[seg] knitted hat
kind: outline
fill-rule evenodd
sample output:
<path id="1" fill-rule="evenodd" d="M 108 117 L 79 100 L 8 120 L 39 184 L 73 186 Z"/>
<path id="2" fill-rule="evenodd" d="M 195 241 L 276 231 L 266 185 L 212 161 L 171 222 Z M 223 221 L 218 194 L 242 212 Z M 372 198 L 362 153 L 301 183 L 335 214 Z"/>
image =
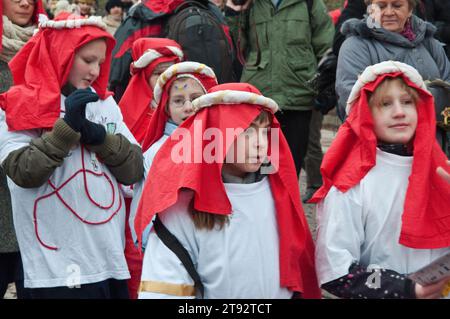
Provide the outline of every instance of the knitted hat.
<path id="1" fill-rule="evenodd" d="M 106 2 L 105 9 L 109 15 L 111 9 L 115 7 L 118 7 L 123 8 L 123 5 L 121 0 L 109 0 Z"/>

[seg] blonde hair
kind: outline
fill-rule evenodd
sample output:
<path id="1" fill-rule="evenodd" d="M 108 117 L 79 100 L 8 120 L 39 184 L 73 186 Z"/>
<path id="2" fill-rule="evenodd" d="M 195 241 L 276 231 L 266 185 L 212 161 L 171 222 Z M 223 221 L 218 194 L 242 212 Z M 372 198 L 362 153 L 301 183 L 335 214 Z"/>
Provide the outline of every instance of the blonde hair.
<path id="1" fill-rule="evenodd" d="M 384 90 L 393 83 L 398 82 L 404 90 L 410 95 L 416 105 L 420 98 L 417 90 L 407 85 L 407 83 L 400 76 L 395 78 L 385 78 L 377 87 L 370 95 L 369 93 L 368 103 L 370 107 L 377 107 L 381 105 Z"/>

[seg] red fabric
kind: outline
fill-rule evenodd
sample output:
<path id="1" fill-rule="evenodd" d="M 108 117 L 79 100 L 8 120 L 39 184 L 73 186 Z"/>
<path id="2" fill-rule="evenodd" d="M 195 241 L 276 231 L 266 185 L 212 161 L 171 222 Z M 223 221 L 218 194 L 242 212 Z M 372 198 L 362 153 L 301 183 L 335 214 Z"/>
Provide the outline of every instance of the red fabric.
<path id="1" fill-rule="evenodd" d="M 170 89 L 173 83 L 177 78 L 175 75 L 166 82 L 166 83 L 163 89 L 161 100 L 156 109 L 151 117 L 142 146 L 143 152 L 147 151 L 146 150 L 163 136 L 166 123 L 170 118 L 165 110 L 166 105 L 168 102 Z M 196 73 L 189 73 L 197 78 L 201 83 L 206 90 L 208 90 L 217 84 L 217 79 L 209 77 L 205 75 Z M 175 74 L 180 75 L 181 73 Z"/>
<path id="2" fill-rule="evenodd" d="M 127 282 L 128 286 L 128 290 L 130 299 L 138 299 L 138 290 L 140 285 L 143 259 L 143 256 L 135 245 L 132 238 L 130 227 L 128 221 L 125 224 L 125 250 L 124 252 L 131 278 Z M 129 218 L 130 212 L 131 198 L 125 198 L 126 216 L 126 222 Z"/>
<path id="3" fill-rule="evenodd" d="M 336 25 L 338 21 L 339 17 L 340 17 L 342 12 L 340 8 L 333 10 L 328 12 L 331 18 L 334 25 Z"/>
<path id="4" fill-rule="evenodd" d="M 37 0 L 32 17 L 32 23 L 34 24 L 38 24 L 39 18 L 39 14 L 43 14 L 43 15 L 47 16 L 43 6 L 42 0 Z M 3 1 L 1 1 L 0 4 L 0 53 L 2 50 L 2 45 L 3 25 Z"/>
<path id="5" fill-rule="evenodd" d="M 156 37 L 160 35 L 162 31 L 162 26 L 158 24 L 156 25 L 150 25 L 138 30 L 137 30 L 133 33 L 124 41 L 120 47 L 120 48 L 114 56 L 115 59 L 119 58 L 129 50 L 132 46 L 134 42 L 138 39 L 146 37 Z"/>
<path id="6" fill-rule="evenodd" d="M 280 131 L 279 158 L 283 158 L 276 173 L 269 175 L 269 179 L 276 207 L 279 232 L 280 248 L 280 285 L 294 291 L 302 292 L 304 298 L 320 298 L 321 294 L 317 281 L 314 264 L 314 246 L 300 200 L 297 175 L 292 157 L 286 140 L 279 129 L 279 123 L 273 115 L 273 122 L 272 127 Z M 138 209 L 135 224 L 139 243 L 142 243 L 142 233 L 153 217 L 155 213 L 160 213 L 176 203 L 178 199 L 179 190 L 186 188 L 194 191 L 194 206 L 196 210 L 217 214 L 230 214 L 232 210 L 221 176 L 222 164 L 215 162 L 211 163 L 195 162 L 176 164 L 170 160 L 172 148 L 180 141 L 168 139 L 158 152 L 153 163 L 146 182 Z M 225 137 L 226 128 L 239 128 L 246 129 L 262 110 L 262 106 L 243 104 L 228 105 L 224 104 L 204 108 L 179 126 L 190 131 L 191 154 L 194 154 L 194 144 L 197 149 L 204 150 L 210 141 L 193 141 L 194 136 L 201 136 L 199 132 L 194 134 L 194 121 L 200 121 L 203 125 L 201 134 L 209 127 L 218 128 Z M 229 83 L 215 86 L 209 92 L 225 90 L 238 90 L 262 94 L 254 87 L 245 83 Z M 221 155 L 226 154 L 233 141 L 224 141 Z"/>
<path id="7" fill-rule="evenodd" d="M 179 44 L 172 40 L 163 38 L 143 38 L 138 40 L 133 44 L 132 53 L 133 62 L 137 60 L 149 49 L 153 49 L 165 55 L 152 61 L 147 67 L 140 69 L 134 68 L 133 74 L 125 92 L 119 103 L 123 116 L 124 121 L 138 142 L 142 144 L 148 126 L 149 126 L 151 115 L 153 111 L 150 104 L 153 96 L 153 91 L 148 82 L 149 78 L 158 64 L 166 62 L 172 62 L 176 63 L 180 62 L 179 57 L 174 54 L 169 50 L 165 50 L 166 46 L 173 46 L 182 50 Z"/>
<path id="8" fill-rule="evenodd" d="M 430 249 L 446 247 L 450 246 L 450 209 L 448 203 L 450 196 L 450 187 L 437 175 L 436 170 L 437 166 L 447 167 L 445 156 L 435 139 L 436 126 L 435 119 L 434 99 L 429 93 L 419 88 L 402 73 L 398 72 L 379 76 L 376 80 L 365 85 L 360 96 L 354 103 L 351 111 L 345 123 L 341 126 L 335 139 L 324 157 L 321 169 L 323 180 L 323 185 L 315 194 L 310 202 L 316 203 L 324 199 L 332 185 L 342 192 L 346 192 L 360 182 L 376 163 L 376 150 L 377 140 L 373 128 L 373 121 L 367 100 L 368 92 L 373 92 L 385 77 L 402 77 L 408 85 L 414 88 L 419 92 L 420 100 L 417 106 L 418 118 L 418 123 L 414 140 L 413 165 L 405 200 L 402 218 L 402 226 L 399 243 L 412 248 Z"/>
<path id="9" fill-rule="evenodd" d="M 169 14 L 173 12 L 178 6 L 184 2 L 184 0 L 148 0 L 142 3 L 147 7 L 156 13 L 164 13 Z"/>
<path id="10" fill-rule="evenodd" d="M 107 90 L 108 77 L 111 60 L 111 53 L 116 40 L 106 31 L 96 26 L 84 26 L 79 28 L 67 29 L 60 29 L 48 28 L 42 29 L 33 37 L 27 43 L 9 63 L 15 84 L 7 92 L 0 95 L 0 106 L 6 113 L 6 121 L 10 131 L 53 127 L 54 123 L 60 116 L 60 99 L 61 89 L 64 85 L 70 72 L 74 57 L 77 50 L 89 42 L 101 38 L 105 38 L 107 43 L 106 59 L 101 66 L 99 78 L 92 85 L 102 100 L 111 95 Z M 62 13 L 54 20 L 65 20 L 74 16 L 67 13 Z"/>

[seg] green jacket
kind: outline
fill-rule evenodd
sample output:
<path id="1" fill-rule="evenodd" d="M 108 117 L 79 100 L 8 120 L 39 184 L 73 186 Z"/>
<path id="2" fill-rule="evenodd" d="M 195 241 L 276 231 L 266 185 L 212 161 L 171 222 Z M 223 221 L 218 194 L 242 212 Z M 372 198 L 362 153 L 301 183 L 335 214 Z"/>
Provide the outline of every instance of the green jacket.
<path id="1" fill-rule="evenodd" d="M 226 12 L 228 22 L 233 39 L 239 47 L 246 62 L 244 66 L 241 81 L 253 84 L 265 95 L 275 100 L 283 110 L 311 110 L 313 106 L 313 100 L 316 94 L 310 82 L 316 74 L 318 62 L 327 50 L 331 47 L 334 34 L 334 27 L 322 0 L 314 0 L 310 14 L 305 0 L 282 0 L 276 10 L 271 0 L 254 0 L 252 5 L 246 11 L 239 13 L 227 7 Z"/>

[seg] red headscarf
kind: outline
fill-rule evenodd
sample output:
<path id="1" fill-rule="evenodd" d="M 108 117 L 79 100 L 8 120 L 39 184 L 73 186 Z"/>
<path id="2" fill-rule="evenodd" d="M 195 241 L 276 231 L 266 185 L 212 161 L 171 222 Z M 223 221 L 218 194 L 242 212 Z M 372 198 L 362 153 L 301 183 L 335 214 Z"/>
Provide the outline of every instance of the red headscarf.
<path id="1" fill-rule="evenodd" d="M 210 88 L 218 84 L 217 79 L 212 69 L 203 64 L 190 61 L 186 61 L 173 65 L 160 75 L 154 89 L 154 95 L 152 103 L 152 107 L 156 109 L 150 121 L 142 147 L 144 152 L 154 143 L 162 137 L 164 133 L 164 129 L 169 117 L 166 111 L 166 106 L 168 102 L 169 98 L 170 89 L 174 81 L 182 77 L 191 77 L 197 79 L 205 90 L 205 94 Z"/>
<path id="2" fill-rule="evenodd" d="M 31 20 L 33 24 L 38 24 L 39 20 L 39 14 L 41 14 L 47 16 L 45 10 L 43 6 L 42 0 L 37 0 L 35 5 L 34 10 L 32 17 L 32 20 Z M 0 53 L 2 50 L 2 45 L 3 25 L 3 3 L 1 0 L 0 5 Z"/>
<path id="3" fill-rule="evenodd" d="M 318 202 L 325 198 L 330 188 L 334 186 L 342 192 L 346 192 L 360 182 L 376 163 L 376 153 L 377 139 L 374 132 L 372 116 L 368 104 L 368 94 L 374 91 L 383 80 L 388 77 L 401 77 L 411 87 L 417 90 L 420 98 L 417 105 L 418 123 L 414 139 L 413 164 L 405 199 L 399 243 L 407 247 L 426 249 L 441 248 L 450 246 L 450 207 L 448 203 L 450 196 L 450 187 L 436 173 L 436 167 L 441 166 L 446 167 L 446 157 L 435 140 L 435 132 L 436 128 L 434 102 L 432 95 L 427 91 L 422 79 L 418 72 L 410 66 L 399 62 L 386 61 L 367 68 L 359 78 L 351 93 L 347 107 L 351 107 L 351 111 L 345 123 L 341 126 L 335 139 L 324 157 L 321 169 L 324 184 L 316 193 L 310 202 Z"/>
<path id="4" fill-rule="evenodd" d="M 314 246 L 300 200 L 297 176 L 292 157 L 284 136 L 279 133 L 279 158 L 284 160 L 274 164 L 276 171 L 268 176 L 275 203 L 279 233 L 280 255 L 280 285 L 293 291 L 302 292 L 305 298 L 320 298 L 321 294 L 317 281 L 314 264 Z M 138 209 L 135 223 L 139 244 L 142 240 L 142 232 L 152 219 L 155 213 L 160 213 L 177 203 L 179 191 L 186 188 L 194 191 L 194 209 L 215 214 L 229 214 L 233 211 L 221 177 L 222 164 L 217 161 L 207 164 L 204 160 L 178 164 L 170 160 L 173 147 L 179 142 L 169 138 L 157 154 L 148 176 Z M 272 116 L 272 127 L 281 133 L 279 123 L 273 115 L 278 106 L 273 100 L 263 97 L 256 88 L 246 83 L 229 83 L 216 86 L 210 90 L 208 94 L 196 99 L 193 106 L 198 112 L 181 124 L 180 128 L 189 130 L 190 134 L 189 138 L 191 155 L 204 150 L 210 141 L 194 141 L 196 136 L 202 136 L 207 128 L 218 128 L 225 137 L 227 128 L 247 128 L 263 109 L 268 110 Z M 225 154 L 234 141 L 226 139 L 220 151 Z M 195 122 L 202 123 L 201 133 L 195 132 L 198 126 Z"/>
<path id="5" fill-rule="evenodd" d="M 142 38 L 134 42 L 132 49 L 132 57 L 134 61 L 130 67 L 132 76 L 130 82 L 119 103 L 123 115 L 124 121 L 138 142 L 142 144 L 153 110 L 150 105 L 153 95 L 153 91 L 148 82 L 149 78 L 158 64 L 166 62 L 170 62 L 179 63 L 183 58 L 182 50 L 179 44 L 172 40 L 164 38 Z"/>
<path id="6" fill-rule="evenodd" d="M 104 29 L 99 26 L 104 26 L 99 17 L 82 18 L 63 12 L 53 21 L 47 21 L 40 24 L 39 32 L 33 37 L 27 43 L 9 63 L 14 81 L 14 86 L 0 96 L 0 106 L 6 113 L 6 121 L 10 131 L 53 127 L 54 123 L 60 116 L 60 99 L 61 89 L 66 82 L 77 50 L 91 41 L 102 38 L 106 39 L 107 47 L 106 58 L 100 69 L 100 75 L 92 85 L 102 100 L 111 95 L 107 90 L 107 86 L 111 59 L 111 52 L 115 43 L 114 38 Z"/>

